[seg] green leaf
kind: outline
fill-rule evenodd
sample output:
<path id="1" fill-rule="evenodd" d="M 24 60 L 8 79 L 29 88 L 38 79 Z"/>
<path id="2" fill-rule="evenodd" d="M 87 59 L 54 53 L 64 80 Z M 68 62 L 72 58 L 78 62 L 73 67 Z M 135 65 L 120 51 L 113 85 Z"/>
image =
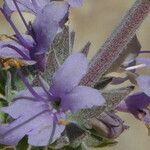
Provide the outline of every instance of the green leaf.
<path id="1" fill-rule="evenodd" d="M 64 135 L 62 136 L 53 143 L 49 145 L 49 148 L 52 149 L 60 149 L 64 147 L 69 145 L 70 143 L 68 138 L 67 135 Z"/>
<path id="2" fill-rule="evenodd" d="M 72 50 L 72 45 L 70 45 L 70 37 L 68 37 L 72 35 L 72 34 L 70 35 L 69 30 L 69 26 L 64 26 L 63 30 L 56 36 L 51 48 L 51 51 L 54 51 L 59 62 L 61 64 L 64 62 L 67 57 L 71 54 Z M 74 40 L 72 37 L 71 39 Z M 73 43 L 72 41 L 71 43 Z"/>
<path id="3" fill-rule="evenodd" d="M 0 99 L 5 100 L 6 100 L 6 97 L 0 93 Z"/>
<path id="4" fill-rule="evenodd" d="M 107 104 L 107 109 L 110 110 L 114 110 L 117 105 L 132 91 L 133 91 L 134 87 L 135 86 L 128 86 L 130 87 L 119 88 L 121 89 L 109 90 L 103 91 L 102 94 L 106 100 Z"/>
<path id="5" fill-rule="evenodd" d="M 112 81 L 112 77 L 105 77 L 101 78 L 99 82 L 98 81 L 94 87 L 95 88 L 99 90 L 104 88 Z"/>
<path id="6" fill-rule="evenodd" d="M 29 150 L 49 150 L 49 148 L 47 147 L 37 147 L 31 146 L 31 149 Z"/>
<path id="7" fill-rule="evenodd" d="M 24 138 L 20 141 L 16 147 L 16 150 L 27 150 L 28 146 L 29 146 L 27 142 L 27 137 Z"/>
<path id="8" fill-rule="evenodd" d="M 84 129 L 88 119 L 91 118 L 95 117 L 99 115 L 103 112 L 104 112 L 105 108 L 105 106 L 98 106 L 100 107 L 95 107 L 87 109 L 83 109 L 80 111 L 76 113 L 72 114 L 68 114 L 68 120 L 70 120 L 72 122 L 76 122 L 80 127 Z"/>
<path id="9" fill-rule="evenodd" d="M 82 148 L 85 148 L 81 146 L 83 145 L 81 145 L 76 148 L 74 148 L 70 146 L 66 146 L 60 149 L 57 150 L 86 150 Z"/>
<path id="10" fill-rule="evenodd" d="M 1 112 L 0 113 L 0 123 L 6 123 L 7 115 L 5 113 Z M 7 106 L 9 104 L 4 100 L 0 100 L 0 108 L 3 107 Z"/>
<path id="11" fill-rule="evenodd" d="M 117 141 L 113 141 L 112 139 L 112 141 L 110 140 L 107 140 L 103 141 L 103 143 L 95 147 L 103 148 L 104 147 L 113 146 L 117 144 L 118 142 Z"/>
<path id="12" fill-rule="evenodd" d="M 103 143 L 103 139 L 99 137 L 97 137 L 93 135 L 89 134 L 89 136 L 88 134 L 84 140 L 85 145 L 88 147 L 96 147 Z"/>
<path id="13" fill-rule="evenodd" d="M 5 87 L 4 89 L 6 82 L 7 78 L 6 71 L 1 68 L 0 69 L 0 93 L 3 94 L 5 93 Z"/>
<path id="14" fill-rule="evenodd" d="M 52 77 L 55 71 L 58 69 L 59 65 L 61 65 L 70 54 L 71 54 L 74 41 L 74 37 L 75 35 L 73 31 L 70 35 L 69 30 L 69 27 L 67 26 L 65 26 L 62 31 L 63 32 L 58 33 L 55 38 L 55 40 L 54 40 L 50 50 L 49 49 L 49 53 L 47 57 L 47 63 L 45 71 L 42 76 L 50 85 L 52 78 Z M 70 39 L 69 37 L 70 36 Z"/>
<path id="15" fill-rule="evenodd" d="M 0 143 L 0 150 L 5 148 L 7 146 L 5 145 L 1 145 Z"/>
<path id="16" fill-rule="evenodd" d="M 89 50 L 90 50 L 91 42 L 87 42 L 85 46 L 81 49 L 81 52 L 86 56 L 88 56 Z"/>
<path id="17" fill-rule="evenodd" d="M 5 87 L 5 96 L 7 101 L 10 102 L 10 98 L 12 93 L 12 89 L 11 85 L 12 77 L 10 72 L 8 70 L 7 75 L 7 79 Z"/>
<path id="18" fill-rule="evenodd" d="M 70 123 L 67 125 L 66 124 L 65 132 L 67 137 L 69 138 L 70 146 L 74 148 L 78 147 L 82 142 L 86 135 L 86 133 L 85 129 L 81 128 L 78 124 L 72 122 Z"/>

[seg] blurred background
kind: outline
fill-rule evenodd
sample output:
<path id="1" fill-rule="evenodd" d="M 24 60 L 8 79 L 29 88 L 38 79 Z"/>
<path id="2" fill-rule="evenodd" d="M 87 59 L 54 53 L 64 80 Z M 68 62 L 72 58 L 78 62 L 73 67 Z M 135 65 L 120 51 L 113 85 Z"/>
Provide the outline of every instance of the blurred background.
<path id="1" fill-rule="evenodd" d="M 74 51 L 77 51 L 81 49 L 87 41 L 91 41 L 92 45 L 90 51 L 89 57 L 90 59 L 105 41 L 112 31 L 120 21 L 126 12 L 134 2 L 136 0 L 84 0 L 85 2 L 82 8 L 78 9 L 72 9 L 70 17 L 70 21 L 69 23 L 71 27 L 76 33 L 76 38 L 74 47 Z M 148 137 L 148 133 L 146 128 L 143 123 L 135 119 L 130 114 L 119 113 L 119 114 L 125 122 L 126 124 L 130 126 L 129 130 L 125 131 L 117 140 L 120 142 L 118 144 L 112 147 L 102 148 L 102 150 L 150 150 L 150 137 Z M 143 23 L 137 32 L 138 38 L 142 46 L 142 50 L 150 50 L 150 14 Z M 12 30 L 2 16 L 0 13 L 0 34 L 13 34 Z M 22 31 L 24 31 L 22 24 L 18 16 L 14 13 L 13 17 L 18 28 Z M 27 20 L 33 19 L 33 16 L 26 14 L 25 16 Z M 145 71 L 146 69 L 143 69 L 139 71 L 141 72 Z M 146 73 L 150 73 L 147 69 Z M 0 3 L 2 3 L 2 0 L 0 0 Z"/>

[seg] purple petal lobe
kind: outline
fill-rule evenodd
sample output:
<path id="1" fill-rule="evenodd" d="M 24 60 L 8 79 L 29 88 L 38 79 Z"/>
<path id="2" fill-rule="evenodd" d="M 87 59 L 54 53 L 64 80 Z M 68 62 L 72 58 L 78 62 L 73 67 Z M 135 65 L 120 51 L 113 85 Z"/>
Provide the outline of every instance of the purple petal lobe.
<path id="1" fill-rule="evenodd" d="M 141 110 L 146 109 L 150 103 L 150 98 L 144 93 L 140 92 L 138 93 L 137 93 L 133 95 L 129 96 L 118 105 L 117 110 L 121 111 L 126 112 L 132 113 L 135 117 L 138 117 L 138 113 L 140 113 L 137 111 Z"/>
<path id="2" fill-rule="evenodd" d="M 140 76 L 136 79 L 139 86 L 142 91 L 149 96 L 150 96 L 150 77 L 148 76 Z"/>
<path id="3" fill-rule="evenodd" d="M 62 93 L 66 92 L 70 92 L 74 87 L 78 85 L 83 76 L 86 74 L 88 67 L 88 62 L 84 54 L 78 53 L 77 53 L 68 57 L 64 63 L 55 73 L 53 77 L 53 84 L 51 88 L 51 92 L 55 95 L 59 96 Z"/>
<path id="4" fill-rule="evenodd" d="M 90 108 L 94 106 L 100 106 L 104 104 L 105 102 L 105 100 L 99 91 L 89 87 L 82 86 L 78 86 L 74 88 L 71 92 L 67 94 L 62 96 L 62 101 L 61 106 L 62 104 L 62 109 L 67 110 L 71 110 L 73 112 L 79 111 L 81 109 L 86 108 Z"/>
<path id="5" fill-rule="evenodd" d="M 34 115 L 27 116 L 29 117 L 23 116 L 21 116 L 17 119 L 11 123 L 7 125 L 1 126 L 0 127 L 0 142 L 1 144 L 10 145 L 15 145 L 26 135 L 31 131 L 36 128 L 42 123 L 44 127 L 45 123 L 46 122 L 42 121 L 49 117 L 51 119 L 49 116 L 50 116 L 49 113 L 47 113 L 43 111 L 44 112 L 37 113 L 33 116 Z"/>
<path id="6" fill-rule="evenodd" d="M 17 0 L 17 5 L 18 3 L 19 8 L 21 11 L 30 12 L 34 12 L 34 8 L 32 4 L 29 0 Z M 11 12 L 8 14 L 12 14 L 11 13 L 17 10 L 15 5 L 14 4 L 13 0 L 5 0 L 4 7 L 4 8 L 7 12 Z"/>
<path id="7" fill-rule="evenodd" d="M 44 146 L 48 145 L 48 144 L 53 142 L 58 138 L 59 138 L 65 127 L 66 126 L 60 125 L 58 125 L 57 122 L 54 121 L 57 121 L 53 119 L 55 119 L 53 115 L 49 116 L 49 117 L 47 116 L 42 118 L 43 120 L 44 121 L 40 120 L 42 121 L 37 128 L 35 128 L 30 132 L 29 133 L 28 139 L 28 143 L 34 146 Z M 64 114 L 63 117 L 61 115 L 61 119 L 64 119 Z"/>
<path id="8" fill-rule="evenodd" d="M 17 43 L 18 42 L 12 41 L 0 41 L 0 57 L 3 58 L 22 58 L 23 60 L 23 56 L 22 56 L 16 51 L 11 48 L 7 47 L 7 45 L 11 45 L 16 47 L 21 51 L 27 56 L 30 58 L 29 55 L 29 51 L 22 46 Z"/>
<path id="9" fill-rule="evenodd" d="M 36 63 L 34 60 L 31 60 L 29 50 L 24 47 L 18 43 L 14 40 L 7 39 L 3 41 L 0 41 L 0 58 L 8 58 L 19 59 L 24 60 L 22 61 L 29 65 L 32 65 Z M 24 35 L 23 37 L 24 37 L 29 46 L 32 46 L 34 42 L 33 43 L 33 39 L 29 36 Z"/>
<path id="10" fill-rule="evenodd" d="M 44 102 L 40 101 L 40 103 L 37 99 L 37 102 L 29 100 L 24 99 L 20 99 L 16 101 L 11 104 L 10 106 L 1 108 L 0 111 L 2 111 L 9 114 L 9 115 L 15 119 L 17 119 L 19 116 L 24 115 L 29 116 L 27 115 L 32 115 L 32 113 L 36 113 L 43 110 L 44 106 Z M 23 90 L 25 91 L 18 92 L 17 96 L 16 97 L 16 98 L 20 97 L 24 97 L 28 96 L 29 97 L 33 97 L 31 93 L 27 90 Z M 43 97 L 46 95 L 42 88 L 38 87 L 37 87 L 33 89 L 35 90 L 35 91 Z"/>
<path id="11" fill-rule="evenodd" d="M 51 109 L 48 101 L 39 101 L 28 99 L 22 99 L 24 98 L 17 100 L 7 107 L 1 108 L 0 111 L 2 111 L 9 114 L 9 115 L 15 119 L 15 121 L 14 121 L 9 124 L 0 126 L 0 143 L 2 144 L 11 145 L 15 145 L 26 135 L 28 135 L 28 143 L 35 146 L 44 146 L 48 145 L 49 142 L 52 142 L 56 140 L 64 130 L 64 126 L 57 123 L 58 120 L 56 118 L 54 114 L 53 116 L 52 110 L 52 106 Z M 32 97 L 32 95 L 29 91 L 25 90 L 27 91 L 22 91 L 18 93 L 17 97 L 26 97 L 24 96 Z M 46 97 L 44 92 L 41 88 L 37 87 L 33 89 L 42 97 Z M 65 119 L 65 115 L 61 113 L 62 114 L 56 114 L 57 118 L 60 119 Z"/>
<path id="12" fill-rule="evenodd" d="M 38 42 L 37 48 L 37 52 L 42 53 L 40 52 L 45 52 L 49 47 L 53 40 L 58 30 L 59 26 L 59 22 L 64 18 L 68 11 L 68 5 L 66 3 L 60 2 L 51 2 L 50 4 L 46 5 L 43 9 L 41 13 L 38 13 L 38 14 L 33 24 L 33 28 L 36 36 L 37 44 Z"/>
<path id="13" fill-rule="evenodd" d="M 66 0 L 64 1 L 68 2 L 68 4 L 72 7 L 81 7 L 83 4 L 83 0 Z"/>
<path id="14" fill-rule="evenodd" d="M 150 68 L 150 59 L 148 58 L 137 58 L 136 61 L 138 63 L 146 64 L 146 66 Z"/>

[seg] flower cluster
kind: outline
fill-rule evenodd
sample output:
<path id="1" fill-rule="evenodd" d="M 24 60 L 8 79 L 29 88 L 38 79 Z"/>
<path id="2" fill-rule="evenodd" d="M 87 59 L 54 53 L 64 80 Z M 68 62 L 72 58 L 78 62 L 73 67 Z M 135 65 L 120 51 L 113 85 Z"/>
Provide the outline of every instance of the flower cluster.
<path id="1" fill-rule="evenodd" d="M 8 37 L 5 39 L 0 41 L 0 58 L 4 60 L 8 59 L 9 58 L 17 60 L 21 60 L 22 61 L 18 61 L 19 66 L 26 65 L 31 65 L 36 64 L 37 69 L 38 69 L 43 72 L 45 65 L 46 61 L 46 57 L 45 55 L 53 41 L 59 29 L 63 27 L 67 20 L 70 6 L 73 7 L 78 7 L 82 5 L 82 0 L 80 1 L 76 0 L 78 1 L 67 0 L 63 2 L 61 1 L 54 1 L 50 2 L 49 0 L 42 0 L 44 1 L 36 0 L 28 1 L 24 0 L 18 1 L 20 0 L 5 0 L 4 3 L 3 8 L 1 8 L 1 11 L 11 26 L 15 33 L 16 34 L 12 37 Z M 27 30 L 27 34 L 21 34 L 16 27 L 11 19 L 11 15 L 14 11 L 18 11 L 23 22 Z M 35 15 L 35 19 L 32 24 L 28 24 L 24 18 L 22 14 L 22 11 L 27 12 L 29 12 Z M 11 67 L 11 63 L 7 63 L 6 69 L 7 68 Z"/>
<path id="2" fill-rule="evenodd" d="M 0 126 L 0 143 L 10 145 L 14 145 L 18 143 L 26 134 L 29 138 L 29 144 L 37 146 L 44 146 L 55 141 L 59 137 L 63 131 L 65 127 L 66 118 L 65 113 L 66 111 L 76 112 L 83 108 L 90 108 L 94 106 L 99 106 L 103 105 L 105 101 L 103 97 L 100 92 L 96 90 L 89 87 L 82 86 L 78 86 L 81 79 L 87 71 L 88 65 L 86 57 L 82 54 L 78 53 L 73 55 L 68 58 L 65 62 L 55 73 L 53 77 L 53 82 L 52 86 L 48 89 L 43 85 L 41 80 L 41 87 L 32 87 L 24 77 L 21 73 L 19 73 L 26 86 L 29 90 L 25 90 L 18 93 L 15 99 L 19 99 L 13 102 L 10 106 L 2 108 L 0 110 L 8 114 L 16 120 L 7 125 Z"/>
<path id="3" fill-rule="evenodd" d="M 8 37 L 3 35 L 4 38 L 0 41 L 0 54 L 1 62 L 5 70 L 15 66 L 18 70 L 18 74 L 25 85 L 27 89 L 18 92 L 12 102 L 9 106 L 0 108 L 0 111 L 8 114 L 15 120 L 8 124 L 2 124 L 0 127 L 0 143 L 7 145 L 16 145 L 24 136 L 28 135 L 28 143 L 35 146 L 46 146 L 60 137 L 65 128 L 67 122 L 66 112 L 74 113 L 84 108 L 90 108 L 103 105 L 106 101 L 99 91 L 90 87 L 82 86 L 79 85 L 81 79 L 86 73 L 88 69 L 88 62 L 86 56 L 81 53 L 74 54 L 68 57 L 66 60 L 53 75 L 52 83 L 52 87 L 46 87 L 43 82 L 43 80 L 39 77 L 40 86 L 36 87 L 32 87 L 32 86 L 21 71 L 21 67 L 23 66 L 36 64 L 36 69 L 43 71 L 46 61 L 45 55 L 47 52 L 60 28 L 62 28 L 67 20 L 70 7 L 78 7 L 82 5 L 82 0 L 67 0 L 58 2 L 46 0 L 41 1 L 37 0 L 28 1 L 24 0 L 5 0 L 1 11 L 11 26 L 16 35 Z M 21 34 L 16 27 L 11 19 L 11 16 L 14 11 L 18 11 L 19 14 L 27 30 L 27 34 Z M 29 12 L 35 15 L 35 19 L 32 23 L 28 24 L 25 20 L 21 12 Z"/>
<path id="4" fill-rule="evenodd" d="M 70 34 L 69 27 L 65 25 L 69 18 L 69 13 L 71 8 L 77 8 L 82 6 L 84 0 L 4 0 L 3 6 L 0 9 L 1 12 L 14 31 L 14 35 L 10 36 L 6 35 L 0 35 L 0 74 L 3 76 L 0 79 L 0 93 L 2 91 L 3 95 L 0 94 L 0 107 L 0 145 L 9 145 L 17 147 L 27 136 L 28 140 L 27 145 L 38 146 L 62 148 L 66 146 L 77 149 L 81 146 L 102 146 L 116 143 L 114 140 L 128 127 L 124 125 L 124 121 L 120 117 L 116 115 L 116 108 L 120 111 L 131 113 L 138 119 L 144 121 L 146 125 L 150 126 L 150 76 L 137 76 L 135 69 L 146 66 L 150 69 L 150 59 L 137 58 L 138 54 L 146 51 L 141 51 L 141 46 L 135 34 L 136 29 L 148 13 L 150 9 L 150 2 L 141 0 L 136 2 L 112 35 L 108 39 L 97 54 L 93 58 L 89 64 L 86 56 L 87 56 L 91 43 L 89 41 L 79 53 L 70 53 L 73 46 L 75 35 Z M 15 25 L 12 18 L 14 12 L 18 13 L 26 29 L 26 33 L 21 33 Z M 27 12 L 34 15 L 34 20 L 28 23 L 22 15 Z M 140 92 L 129 95 L 137 84 L 141 88 Z M 118 74 L 121 72 L 124 76 L 118 77 L 109 74 L 110 70 Z M 30 77 L 34 80 L 29 81 Z M 30 65 L 33 67 L 25 67 Z M 21 88 L 16 87 L 21 85 Z M 49 85 L 45 82 L 48 81 Z M 128 81 L 126 85 L 124 83 Z"/>

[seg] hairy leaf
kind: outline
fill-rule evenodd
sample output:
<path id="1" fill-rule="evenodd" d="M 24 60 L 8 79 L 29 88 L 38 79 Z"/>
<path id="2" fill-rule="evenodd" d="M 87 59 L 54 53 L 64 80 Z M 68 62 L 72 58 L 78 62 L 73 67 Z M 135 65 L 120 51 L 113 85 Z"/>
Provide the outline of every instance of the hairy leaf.
<path id="1" fill-rule="evenodd" d="M 42 76 L 43 76 L 44 79 L 49 83 L 51 83 L 51 80 L 54 73 L 58 68 L 60 64 L 61 65 L 64 62 L 67 57 L 71 54 L 74 42 L 74 38 L 75 34 L 74 32 L 69 33 L 69 27 L 67 26 L 65 26 L 62 31 L 63 32 L 58 33 L 52 45 L 48 55 L 47 58 L 47 63 L 45 71 Z"/>

